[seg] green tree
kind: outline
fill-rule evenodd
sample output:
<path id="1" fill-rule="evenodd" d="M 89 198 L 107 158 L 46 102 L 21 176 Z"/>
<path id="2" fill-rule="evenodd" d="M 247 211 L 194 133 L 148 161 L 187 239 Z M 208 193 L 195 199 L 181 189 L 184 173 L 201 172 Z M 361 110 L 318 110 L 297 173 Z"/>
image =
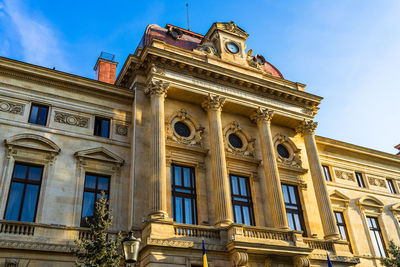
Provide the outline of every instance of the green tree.
<path id="1" fill-rule="evenodd" d="M 399 267 L 400 265 L 400 247 L 393 243 L 395 242 L 391 241 L 390 241 L 389 245 L 389 249 L 388 252 L 390 257 L 384 258 L 381 259 L 381 262 L 384 266 L 389 267 Z"/>
<path id="2" fill-rule="evenodd" d="M 122 258 L 122 254 L 117 251 L 121 243 L 121 234 L 118 233 L 116 240 L 108 240 L 107 230 L 112 224 L 113 217 L 110 214 L 108 207 L 108 202 L 105 198 L 103 191 L 100 198 L 96 201 L 94 215 L 89 221 L 86 217 L 86 220 L 90 228 L 89 239 L 85 240 L 74 240 L 78 248 L 73 250 L 73 254 L 77 257 L 76 266 L 83 267 L 107 267 L 120 266 L 120 262 Z"/>

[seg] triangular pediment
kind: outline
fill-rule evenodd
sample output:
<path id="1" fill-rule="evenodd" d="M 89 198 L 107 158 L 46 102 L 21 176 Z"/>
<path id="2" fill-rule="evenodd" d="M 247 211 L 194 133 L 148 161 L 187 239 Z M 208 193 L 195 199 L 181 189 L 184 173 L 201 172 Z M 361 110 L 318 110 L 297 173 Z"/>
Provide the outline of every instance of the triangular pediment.
<path id="1" fill-rule="evenodd" d="M 99 148 L 94 148 L 80 151 L 76 152 L 75 155 L 77 157 L 87 158 L 96 160 L 109 162 L 116 163 L 122 165 L 125 161 L 120 157 L 114 153 L 103 147 L 97 147 Z"/>
<path id="2" fill-rule="evenodd" d="M 60 148 L 59 146 L 49 139 L 39 135 L 33 134 L 19 134 L 9 138 L 4 141 L 7 146 L 13 146 L 28 149 L 38 150 L 48 152 L 54 152 L 59 153 L 61 149 Z"/>
<path id="3" fill-rule="evenodd" d="M 330 195 L 331 200 L 347 202 L 349 202 L 350 199 L 342 193 L 336 190 Z"/>

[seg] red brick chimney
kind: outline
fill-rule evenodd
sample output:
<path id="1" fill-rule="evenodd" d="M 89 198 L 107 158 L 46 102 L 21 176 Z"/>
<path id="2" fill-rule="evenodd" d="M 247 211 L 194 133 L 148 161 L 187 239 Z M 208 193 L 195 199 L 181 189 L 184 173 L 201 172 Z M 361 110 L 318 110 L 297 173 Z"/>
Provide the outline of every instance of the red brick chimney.
<path id="1" fill-rule="evenodd" d="M 118 63 L 114 61 L 115 55 L 109 53 L 103 52 L 102 51 L 95 65 L 94 69 L 96 73 L 96 80 L 111 84 L 114 84 L 116 76 L 116 68 L 118 64 Z"/>

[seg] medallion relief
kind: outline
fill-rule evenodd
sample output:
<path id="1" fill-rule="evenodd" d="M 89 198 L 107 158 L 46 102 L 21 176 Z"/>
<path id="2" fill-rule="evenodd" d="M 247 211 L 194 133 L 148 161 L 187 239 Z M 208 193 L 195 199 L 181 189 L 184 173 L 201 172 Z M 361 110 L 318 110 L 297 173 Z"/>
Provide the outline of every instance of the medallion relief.
<path id="1" fill-rule="evenodd" d="M 378 177 L 374 177 L 374 176 L 367 175 L 369 184 L 375 186 L 386 188 L 386 182 L 385 180 Z"/>
<path id="2" fill-rule="evenodd" d="M 186 109 L 181 109 L 172 116 L 166 124 L 167 141 L 168 140 L 183 144 L 202 147 L 202 138 L 204 131 L 204 127 L 201 127 L 199 123 L 190 115 Z"/>
<path id="3" fill-rule="evenodd" d="M 0 101 L 0 111 L 5 112 L 6 112 L 14 114 L 23 115 L 24 111 L 24 109 L 25 105 L 21 104 L 13 103 L 4 101 Z"/>
<path id="4" fill-rule="evenodd" d="M 346 180 L 353 181 L 354 183 L 355 179 L 354 172 L 349 170 L 340 169 L 336 169 L 335 167 L 334 171 L 335 175 L 336 178 Z"/>
<path id="5" fill-rule="evenodd" d="M 55 114 L 54 121 L 60 123 L 75 126 L 79 127 L 88 128 L 89 122 L 89 118 L 70 114 L 56 111 Z"/>
<path id="6" fill-rule="evenodd" d="M 224 128 L 223 132 L 225 148 L 227 152 L 237 155 L 241 156 L 254 157 L 255 155 L 255 139 L 250 136 L 247 132 L 242 129 L 237 121 L 233 121 L 228 125 Z"/>
<path id="7" fill-rule="evenodd" d="M 117 135 L 126 136 L 128 135 L 128 126 L 126 125 L 117 124 L 115 130 L 115 132 Z"/>

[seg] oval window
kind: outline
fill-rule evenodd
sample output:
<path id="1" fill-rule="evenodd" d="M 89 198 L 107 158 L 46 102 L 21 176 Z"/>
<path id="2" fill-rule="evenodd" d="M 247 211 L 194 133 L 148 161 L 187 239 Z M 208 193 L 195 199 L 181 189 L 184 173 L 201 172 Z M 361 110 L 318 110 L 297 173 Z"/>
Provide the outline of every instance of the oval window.
<path id="1" fill-rule="evenodd" d="M 243 147 L 243 143 L 240 137 L 235 134 L 230 134 L 228 138 L 229 138 L 229 143 L 234 147 L 239 149 Z"/>
<path id="2" fill-rule="evenodd" d="M 183 137 L 189 137 L 191 132 L 189 127 L 184 123 L 180 121 L 174 124 L 174 129 L 177 134 Z"/>
<path id="3" fill-rule="evenodd" d="M 232 42 L 228 42 L 226 45 L 227 48 L 229 52 L 233 53 L 234 54 L 238 53 L 239 52 L 239 48 L 236 44 Z"/>
<path id="4" fill-rule="evenodd" d="M 277 149 L 279 155 L 284 158 L 289 158 L 290 156 L 290 154 L 288 150 L 284 145 L 280 144 L 278 144 Z"/>

